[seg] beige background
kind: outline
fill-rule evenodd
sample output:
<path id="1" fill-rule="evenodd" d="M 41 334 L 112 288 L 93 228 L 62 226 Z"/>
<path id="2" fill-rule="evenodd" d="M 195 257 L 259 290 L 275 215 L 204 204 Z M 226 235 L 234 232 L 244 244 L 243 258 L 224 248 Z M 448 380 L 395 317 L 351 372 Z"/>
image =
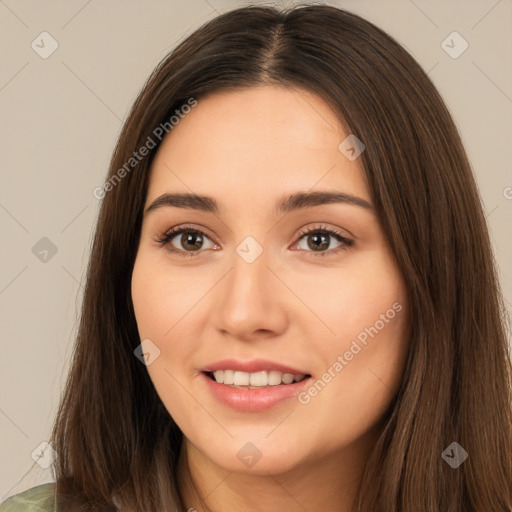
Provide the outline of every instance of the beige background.
<path id="1" fill-rule="evenodd" d="M 126 114 L 148 74 L 175 44 L 207 20 L 220 13 L 248 3 L 233 0 L 111 1 L 92 0 L 54 1 L 0 0 L 0 45 L 2 52 L 0 75 L 0 169 L 2 174 L 0 193 L 0 223 L 2 231 L 0 278 L 1 343 L 0 374 L 0 499 L 37 484 L 52 481 L 51 470 L 39 468 L 30 455 L 48 437 L 69 362 L 80 307 L 90 243 L 99 204 L 91 192 L 104 181 L 110 155 Z M 327 2 L 360 14 L 390 33 L 410 51 L 430 75 L 446 101 L 461 132 L 481 189 L 508 307 L 512 302 L 512 243 L 509 230 L 512 218 L 512 0 L 342 0 Z M 441 46 L 442 41 L 455 30 L 469 43 L 469 48 L 455 60 Z M 58 49 L 45 60 L 30 45 L 45 30 L 58 42 Z M 33 254 L 32 248 L 43 237 L 49 238 L 58 250 L 45 264 Z"/>

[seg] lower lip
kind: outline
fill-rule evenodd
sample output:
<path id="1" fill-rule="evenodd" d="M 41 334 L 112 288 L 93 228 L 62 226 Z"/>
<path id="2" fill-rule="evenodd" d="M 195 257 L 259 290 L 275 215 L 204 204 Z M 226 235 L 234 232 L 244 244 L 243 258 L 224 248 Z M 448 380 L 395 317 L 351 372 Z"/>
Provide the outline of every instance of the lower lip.
<path id="1" fill-rule="evenodd" d="M 309 384 L 310 377 L 306 378 L 299 382 L 274 386 L 263 387 L 259 389 L 237 388 L 218 383 L 203 372 L 201 375 L 206 382 L 206 384 L 216 399 L 222 403 L 234 409 L 244 412 L 259 412 L 268 410 L 285 400 L 295 397 Z"/>

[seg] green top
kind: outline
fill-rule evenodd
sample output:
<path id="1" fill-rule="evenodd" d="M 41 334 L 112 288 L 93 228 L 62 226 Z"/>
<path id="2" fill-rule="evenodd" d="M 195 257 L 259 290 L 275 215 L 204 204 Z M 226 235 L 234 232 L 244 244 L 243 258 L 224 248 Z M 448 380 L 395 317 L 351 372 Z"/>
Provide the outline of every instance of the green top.
<path id="1" fill-rule="evenodd" d="M 0 512 L 59 512 L 59 509 L 55 505 L 54 492 L 55 494 L 55 483 L 46 483 L 29 489 L 25 491 L 10 497 L 0 504 Z"/>

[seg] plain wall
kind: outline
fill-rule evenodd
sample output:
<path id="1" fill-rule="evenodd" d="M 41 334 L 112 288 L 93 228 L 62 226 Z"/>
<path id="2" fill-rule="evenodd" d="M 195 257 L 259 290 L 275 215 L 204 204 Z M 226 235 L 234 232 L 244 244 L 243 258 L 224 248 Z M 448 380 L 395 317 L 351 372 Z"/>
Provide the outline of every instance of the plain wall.
<path id="1" fill-rule="evenodd" d="M 249 3 L 229 0 L 145 1 L 50 1 L 6 0 L 0 3 L 0 40 L 2 51 L 0 74 L 0 223 L 2 231 L 0 278 L 1 343 L 0 374 L 0 500 L 29 487 L 52 480 L 51 469 L 41 469 L 30 457 L 37 446 L 48 438 L 68 367 L 77 326 L 91 239 L 100 203 L 92 191 L 103 183 L 113 147 L 127 112 L 152 68 L 181 40 L 214 15 Z M 392 35 L 412 53 L 437 85 L 458 125 L 477 178 L 486 211 L 507 305 L 512 304 L 512 243 L 510 233 L 512 214 L 512 1 L 508 0 L 342 0 L 327 2 L 362 15 Z M 446 53 L 441 43 L 456 30 L 470 45 L 456 60 Z M 58 42 L 58 49 L 45 60 L 30 46 L 34 40 L 41 52 L 50 50 L 50 39 L 37 37 L 45 30 Z M 44 263 L 33 253 L 52 246 L 58 251 Z M 459 49 L 462 40 L 456 38 L 450 45 Z"/>

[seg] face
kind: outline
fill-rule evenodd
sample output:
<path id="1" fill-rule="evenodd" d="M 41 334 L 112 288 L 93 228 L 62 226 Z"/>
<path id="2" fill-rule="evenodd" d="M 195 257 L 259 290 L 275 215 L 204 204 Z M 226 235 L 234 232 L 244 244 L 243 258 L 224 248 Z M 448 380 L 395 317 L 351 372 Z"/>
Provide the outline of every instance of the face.
<path id="1" fill-rule="evenodd" d="M 408 305 L 404 281 L 375 214 L 359 158 L 340 144 L 349 134 L 323 99 L 304 90 L 264 86 L 237 92 L 214 93 L 201 100 L 166 136 L 152 165 L 139 246 L 132 277 L 132 297 L 139 333 L 148 357 L 147 370 L 164 405 L 183 433 L 188 446 L 214 465 L 235 472 L 276 473 L 346 454 L 362 453 L 375 439 L 375 431 L 401 381 L 407 349 Z M 207 199 L 182 198 L 181 194 L 197 195 Z"/>

